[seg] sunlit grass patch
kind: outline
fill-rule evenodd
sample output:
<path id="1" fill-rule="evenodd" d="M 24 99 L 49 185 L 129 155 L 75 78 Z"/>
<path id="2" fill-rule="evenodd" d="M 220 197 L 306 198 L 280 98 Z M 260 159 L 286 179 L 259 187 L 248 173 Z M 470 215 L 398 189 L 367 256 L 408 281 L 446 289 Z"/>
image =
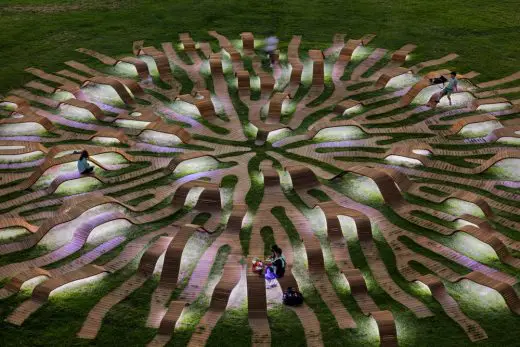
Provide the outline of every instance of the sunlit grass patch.
<path id="1" fill-rule="evenodd" d="M 375 182 L 371 179 L 367 177 L 358 175 L 351 173 L 347 173 L 338 181 L 335 184 L 338 190 L 349 197 L 358 202 L 371 205 L 374 204 L 383 204 L 384 200 Z"/>
<path id="2" fill-rule="evenodd" d="M 1 148 L 0 151 L 0 163 L 17 163 L 34 161 L 42 158 L 46 155 L 43 152 L 39 151 L 29 152 L 31 153 L 13 154 L 9 155 L 5 154 L 1 154 Z"/>
<path id="3" fill-rule="evenodd" d="M 421 80 L 421 77 L 413 74 L 411 73 L 405 73 L 392 78 L 388 81 L 388 82 L 385 87 L 388 88 L 392 88 L 401 89 L 406 87 L 410 87 L 412 86 Z"/>
<path id="4" fill-rule="evenodd" d="M 448 213 L 455 216 L 460 216 L 464 214 L 468 214 L 485 219 L 485 215 L 481 208 L 476 205 L 476 204 L 466 201 L 454 198 L 449 198 L 441 204 L 442 209 Z"/>
<path id="5" fill-rule="evenodd" d="M 100 225 L 94 228 L 90 233 L 86 241 L 89 245 L 98 245 L 102 243 L 110 240 L 118 236 L 125 235 L 132 226 L 132 225 L 128 220 L 124 219 L 116 219 Z"/>
<path id="6" fill-rule="evenodd" d="M 83 177 L 81 178 L 67 181 L 60 184 L 54 193 L 59 196 L 69 196 L 82 193 L 93 191 L 99 189 L 103 184 L 97 179 L 93 177 Z"/>
<path id="7" fill-rule="evenodd" d="M 70 105 L 64 104 L 60 104 L 60 114 L 65 118 L 81 122 L 94 122 L 97 120 L 92 113 L 86 109 L 81 108 Z"/>
<path id="8" fill-rule="evenodd" d="M 509 180 L 514 181 L 520 181 L 520 159 L 515 159 L 512 158 L 508 159 L 504 159 L 500 161 L 495 163 L 495 164 L 485 171 L 485 173 L 489 174 L 499 179 Z"/>
<path id="9" fill-rule="evenodd" d="M 7 227 L 9 228 L 4 228 L 0 229 L 0 242 L 6 242 L 21 236 L 24 235 L 29 235 L 30 233 L 28 230 L 22 227 Z"/>
<path id="10" fill-rule="evenodd" d="M 489 134 L 493 131 L 503 127 L 499 121 L 485 121 L 487 122 L 482 122 L 469 124 L 465 125 L 459 132 L 460 135 L 467 138 L 483 137 Z"/>
<path id="11" fill-rule="evenodd" d="M 151 130 L 144 130 L 138 137 L 144 142 L 156 145 L 163 146 L 173 147 L 183 142 L 175 135 Z"/>
<path id="12" fill-rule="evenodd" d="M 5 137 L 12 136 L 33 135 L 37 135 L 41 136 L 46 134 L 47 130 L 41 125 L 37 123 L 31 122 L 26 123 L 10 124 L 0 124 L 0 136 L 7 136 Z"/>
<path id="13" fill-rule="evenodd" d="M 366 133 L 358 127 L 354 126 L 339 126 L 341 127 L 326 128 L 322 129 L 314 136 L 313 140 L 319 142 L 328 142 L 350 140 L 359 139 L 368 137 Z"/>
<path id="14" fill-rule="evenodd" d="M 94 143 L 102 145 L 117 145 L 121 143 L 117 138 L 109 137 L 97 136 L 92 139 L 92 140 Z"/>
<path id="15" fill-rule="evenodd" d="M 97 84 L 93 83 L 89 83 L 81 88 L 81 91 L 91 100 L 118 107 L 123 107 L 126 105 L 123 101 L 119 96 L 115 89 L 108 85 Z"/>
<path id="16" fill-rule="evenodd" d="M 115 73 L 122 76 L 135 77 L 139 74 L 138 73 L 136 67 L 132 64 L 121 61 L 120 61 L 118 62 L 117 62 L 113 69 Z"/>

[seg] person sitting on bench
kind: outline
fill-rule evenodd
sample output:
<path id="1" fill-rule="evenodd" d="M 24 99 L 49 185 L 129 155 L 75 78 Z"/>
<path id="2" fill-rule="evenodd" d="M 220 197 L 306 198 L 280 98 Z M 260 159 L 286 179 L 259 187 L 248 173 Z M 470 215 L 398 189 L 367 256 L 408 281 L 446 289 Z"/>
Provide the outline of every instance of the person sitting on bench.
<path id="1" fill-rule="evenodd" d="M 265 277 L 268 281 L 267 288 L 271 288 L 276 287 L 276 279 L 284 276 L 286 265 L 286 260 L 282 253 L 281 248 L 274 244 L 271 249 L 273 253 L 273 258 L 272 262 L 270 266 L 266 267 L 265 273 Z"/>
<path id="2" fill-rule="evenodd" d="M 74 154 L 76 154 L 81 153 L 79 159 L 77 163 L 78 171 L 82 174 L 88 174 L 93 172 L 94 168 L 94 167 L 89 164 L 87 159 L 89 158 L 89 153 L 85 150 L 81 151 L 83 152 L 76 152 L 75 150 Z"/>

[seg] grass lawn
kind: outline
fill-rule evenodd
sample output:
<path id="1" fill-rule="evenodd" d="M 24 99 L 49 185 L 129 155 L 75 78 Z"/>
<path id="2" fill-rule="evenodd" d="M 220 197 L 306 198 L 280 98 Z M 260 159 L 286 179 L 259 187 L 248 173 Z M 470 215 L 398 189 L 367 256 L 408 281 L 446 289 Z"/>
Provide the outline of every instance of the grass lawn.
<path id="1" fill-rule="evenodd" d="M 294 0 L 279 1 L 271 0 L 210 1 L 120 0 L 88 0 L 79 2 L 71 0 L 1 0 L 0 5 L 0 93 L 5 93 L 10 89 L 18 87 L 32 78 L 24 69 L 33 65 L 51 72 L 64 68 L 63 62 L 72 59 L 80 60 L 85 57 L 73 50 L 80 47 L 86 47 L 111 55 L 131 54 L 132 41 L 144 39 L 149 44 L 158 45 L 162 42 L 178 40 L 177 33 L 189 31 L 196 40 L 208 40 L 207 30 L 215 30 L 237 39 L 240 32 L 251 31 L 259 36 L 264 36 L 274 31 L 286 44 L 294 33 L 303 35 L 302 49 L 323 48 L 330 44 L 333 34 L 337 32 L 345 33 L 348 37 L 357 38 L 366 33 L 378 33 L 373 45 L 384 48 L 397 49 L 407 43 L 416 43 L 419 47 L 412 55 L 409 64 L 455 52 L 461 56 L 449 66 L 464 71 L 475 70 L 483 74 L 478 78 L 484 80 L 504 76 L 518 70 L 518 57 L 520 53 L 520 26 L 518 18 L 520 4 L 517 0 L 489 1 L 479 0 L 456 2 L 445 0 L 429 1 L 377 0 L 349 1 L 332 0 L 322 1 Z"/>

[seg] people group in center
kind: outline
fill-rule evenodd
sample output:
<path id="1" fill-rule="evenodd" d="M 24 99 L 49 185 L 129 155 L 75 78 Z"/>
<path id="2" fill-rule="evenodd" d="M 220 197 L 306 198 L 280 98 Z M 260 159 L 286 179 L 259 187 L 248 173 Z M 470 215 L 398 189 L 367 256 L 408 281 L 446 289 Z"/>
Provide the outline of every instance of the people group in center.
<path id="1" fill-rule="evenodd" d="M 276 279 L 280 278 L 284 276 L 287 263 L 282 250 L 279 246 L 273 245 L 271 248 L 271 255 L 264 262 L 256 258 L 253 262 L 253 271 L 264 277 L 267 281 L 267 288 L 271 288 L 276 287 L 277 283 Z"/>

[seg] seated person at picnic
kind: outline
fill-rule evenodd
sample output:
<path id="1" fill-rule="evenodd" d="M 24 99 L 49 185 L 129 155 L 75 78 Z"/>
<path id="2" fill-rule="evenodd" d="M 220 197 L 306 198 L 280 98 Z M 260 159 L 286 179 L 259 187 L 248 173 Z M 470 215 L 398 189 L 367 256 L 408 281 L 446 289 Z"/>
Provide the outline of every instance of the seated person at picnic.
<path id="1" fill-rule="evenodd" d="M 272 248 L 273 254 L 273 258 L 270 266 L 266 267 L 265 273 L 265 277 L 268 281 L 268 288 L 276 287 L 276 279 L 284 276 L 286 264 L 286 259 L 282 254 L 282 250 L 276 244 Z"/>
<path id="2" fill-rule="evenodd" d="M 452 105 L 451 94 L 458 91 L 458 81 L 456 77 L 456 71 L 455 73 L 454 71 L 450 73 L 450 78 L 448 81 L 448 85 L 442 90 L 437 98 L 436 103 L 439 103 L 442 98 L 442 97 L 447 96 L 449 103 L 450 107 Z"/>
<path id="3" fill-rule="evenodd" d="M 77 163 L 78 171 L 82 174 L 88 174 L 93 172 L 94 168 L 93 166 L 89 165 L 88 161 L 89 155 L 87 151 L 83 150 Z M 73 153 L 77 154 L 80 152 L 75 152 Z"/>

